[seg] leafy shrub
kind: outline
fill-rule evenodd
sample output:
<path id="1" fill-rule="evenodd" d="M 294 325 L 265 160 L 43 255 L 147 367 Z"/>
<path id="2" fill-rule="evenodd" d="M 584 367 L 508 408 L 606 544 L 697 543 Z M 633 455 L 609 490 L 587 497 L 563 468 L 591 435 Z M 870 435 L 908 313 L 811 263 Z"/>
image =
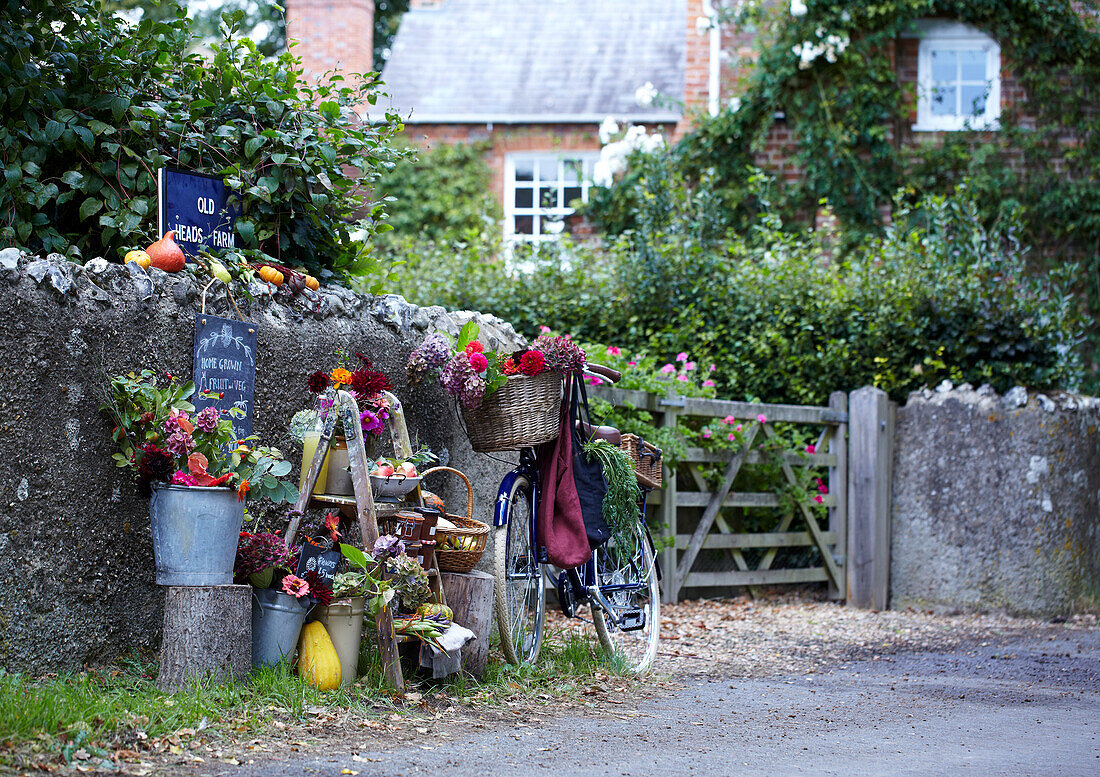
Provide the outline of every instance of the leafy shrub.
<path id="1" fill-rule="evenodd" d="M 1017 243 L 1018 219 L 1010 212 L 994 227 L 983 227 L 974 198 L 964 190 L 956 197 L 928 197 L 912 210 L 897 202 L 894 223 L 879 237 L 867 237 L 843 256 L 822 234 L 792 234 L 769 212 L 759 217 L 750 235 L 729 237 L 716 247 L 704 244 L 686 230 L 649 233 L 645 252 L 634 248 L 635 235 L 626 233 L 603 250 L 563 242 L 535 254 L 487 261 L 500 247 L 492 243 L 418 249 L 409 245 L 410 262 L 399 270 L 396 288 L 414 302 L 494 312 L 530 336 L 542 325 L 574 333 L 578 338 L 650 354 L 666 363 L 685 351 L 699 364 L 715 363 L 718 395 L 774 402 L 825 403 L 830 392 L 874 384 L 902 400 L 908 391 L 945 380 L 990 383 L 1000 391 L 1018 383 L 1038 388 L 1076 386 L 1081 370 L 1074 351 L 1080 328 L 1074 297 L 1065 289 L 1075 270 L 1071 265 L 1040 280 L 1026 272 L 1026 251 Z"/>
<path id="2" fill-rule="evenodd" d="M 483 157 L 488 148 L 486 143 L 461 144 L 441 144 L 428 149 L 417 149 L 380 176 L 375 186 L 375 195 L 392 199 L 388 204 L 388 223 L 394 228 L 390 236 L 412 235 L 432 241 L 464 240 L 483 232 L 499 229 L 500 206 L 490 193 L 491 170 Z"/>
<path id="3" fill-rule="evenodd" d="M 354 108 L 376 102 L 378 83 L 374 74 L 352 88 L 337 76 L 315 87 L 304 84 L 297 59 L 288 54 L 266 60 L 250 40 L 236 38 L 242 12 L 224 17 L 224 41 L 215 45 L 209 59 L 191 51 L 191 28 L 182 8 L 169 21 L 144 20 L 135 26 L 91 0 L 6 0 L 0 18 L 0 158 L 5 172 L 0 194 L 0 240 L 34 251 L 59 251 L 75 258 L 116 254 L 128 246 L 149 243 L 156 233 L 156 168 L 167 165 L 221 176 L 240 193 L 237 231 L 241 248 L 259 249 L 288 264 L 350 272 L 362 271 L 366 256 L 361 243 L 350 239 L 350 220 L 365 212 L 365 235 L 381 229 L 382 205 L 364 202 L 363 193 L 394 153 L 386 146 L 397 125 L 396 116 L 371 124 L 361 122 Z"/>

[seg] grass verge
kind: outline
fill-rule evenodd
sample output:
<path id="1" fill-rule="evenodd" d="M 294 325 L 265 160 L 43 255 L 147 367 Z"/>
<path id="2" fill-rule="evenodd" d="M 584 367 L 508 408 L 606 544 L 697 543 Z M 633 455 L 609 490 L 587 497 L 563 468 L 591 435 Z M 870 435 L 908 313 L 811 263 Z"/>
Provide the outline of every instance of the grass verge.
<path id="1" fill-rule="evenodd" d="M 22 767 L 45 763 L 89 765 L 105 771 L 161 753 L 181 753 L 198 742 L 218 741 L 218 750 L 232 751 L 234 744 L 315 722 L 318 715 L 372 719 L 402 711 L 415 716 L 422 705 L 434 710 L 445 704 L 471 710 L 527 705 L 538 707 L 578 696 L 617 670 L 606 662 L 596 641 L 571 631 L 547 632 L 540 658 L 536 665 L 515 667 L 501 661 L 495 651 L 481 680 L 459 674 L 440 680 L 411 678 L 407 698 L 398 698 L 385 684 L 377 651 L 370 639 L 365 641 L 356 684 L 326 693 L 303 683 L 288 667 L 256 670 L 245 680 L 201 681 L 178 693 L 164 693 L 155 686 L 156 665 L 131 658 L 108 668 L 43 678 L 0 672 L 0 764 Z"/>

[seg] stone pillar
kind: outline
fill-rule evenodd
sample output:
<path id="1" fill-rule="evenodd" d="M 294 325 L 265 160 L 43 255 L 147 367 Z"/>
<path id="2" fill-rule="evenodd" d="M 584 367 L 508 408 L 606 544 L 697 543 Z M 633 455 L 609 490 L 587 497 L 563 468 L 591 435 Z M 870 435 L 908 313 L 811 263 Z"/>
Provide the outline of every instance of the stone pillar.
<path id="1" fill-rule="evenodd" d="M 374 0 L 286 0 L 287 36 L 289 41 L 299 43 L 290 50 L 302 60 L 303 69 L 308 79 L 317 80 L 328 71 L 339 69 L 345 76 L 373 71 L 373 42 Z"/>

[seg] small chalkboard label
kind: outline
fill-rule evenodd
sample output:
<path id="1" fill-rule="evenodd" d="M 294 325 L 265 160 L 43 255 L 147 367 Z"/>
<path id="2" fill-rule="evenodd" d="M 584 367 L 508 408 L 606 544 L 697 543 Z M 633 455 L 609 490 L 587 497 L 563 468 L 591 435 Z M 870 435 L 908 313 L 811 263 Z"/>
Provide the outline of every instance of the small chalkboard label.
<path id="1" fill-rule="evenodd" d="M 171 230 L 175 232 L 175 241 L 188 256 L 195 256 L 203 248 L 211 250 L 233 248 L 235 244 L 234 232 L 236 209 L 227 205 L 231 192 L 220 178 L 162 167 L 158 172 L 159 208 L 159 226 L 161 236 Z"/>
<path id="2" fill-rule="evenodd" d="M 296 572 L 297 576 L 302 577 L 309 572 L 316 572 L 324 582 L 332 585 L 339 563 L 343 557 L 339 550 L 335 549 L 325 550 L 323 546 L 316 543 L 307 537 L 300 547 Z"/>
<path id="3" fill-rule="evenodd" d="M 196 389 L 192 401 L 197 411 L 210 406 L 223 410 L 238 408 L 244 411 L 244 415 L 230 415 L 238 440 L 252 435 L 257 339 L 255 324 L 204 314 L 196 314 L 195 325 L 193 379 Z M 214 393 L 203 394 L 207 390 Z"/>

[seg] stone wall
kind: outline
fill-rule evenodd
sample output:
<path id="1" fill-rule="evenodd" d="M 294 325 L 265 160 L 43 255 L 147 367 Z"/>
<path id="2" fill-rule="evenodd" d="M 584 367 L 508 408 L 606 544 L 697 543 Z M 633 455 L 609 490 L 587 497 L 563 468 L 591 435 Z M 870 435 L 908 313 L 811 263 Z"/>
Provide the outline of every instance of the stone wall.
<path id="1" fill-rule="evenodd" d="M 1031 395 L 1020 386 L 999 397 L 988 386 L 975 391 L 966 386 L 953 390 L 947 384 L 936 391 L 915 392 L 897 414 L 893 485 L 891 607 L 913 606 L 1005 611 L 1049 616 L 1100 606 L 1100 405 L 1097 399 L 1063 395 Z"/>
<path id="2" fill-rule="evenodd" d="M 153 584 L 154 572 L 146 501 L 138 497 L 129 478 L 113 467 L 109 425 L 97 411 L 103 375 L 147 368 L 190 375 L 195 314 L 201 309 L 200 288 L 193 278 L 93 260 L 81 268 L 56 255 L 41 260 L 8 248 L 0 252 L 0 289 L 5 305 L 0 317 L 0 636 L 0 667 L 33 672 L 63 670 L 110 659 L 127 650 L 154 650 L 159 642 L 163 593 Z M 309 371 L 331 365 L 335 347 L 366 353 L 391 377 L 407 411 L 410 432 L 474 480 L 478 518 L 486 519 L 505 465 L 471 452 L 450 398 L 436 385 L 406 386 L 404 365 L 412 348 L 433 328 L 453 332 L 472 315 L 477 316 L 489 345 L 518 344 L 511 326 L 490 317 L 411 306 L 398 297 L 371 298 L 326 285 L 319 294 L 294 299 L 263 284 L 253 284 L 251 305 L 240 292 L 235 297 L 246 317 L 258 325 L 258 346 L 255 429 L 265 442 L 285 441 L 287 425 L 294 412 L 310 404 L 304 381 Z M 223 285 L 207 299 L 207 312 L 233 317 Z M 298 465 L 293 443 L 282 447 Z"/>

